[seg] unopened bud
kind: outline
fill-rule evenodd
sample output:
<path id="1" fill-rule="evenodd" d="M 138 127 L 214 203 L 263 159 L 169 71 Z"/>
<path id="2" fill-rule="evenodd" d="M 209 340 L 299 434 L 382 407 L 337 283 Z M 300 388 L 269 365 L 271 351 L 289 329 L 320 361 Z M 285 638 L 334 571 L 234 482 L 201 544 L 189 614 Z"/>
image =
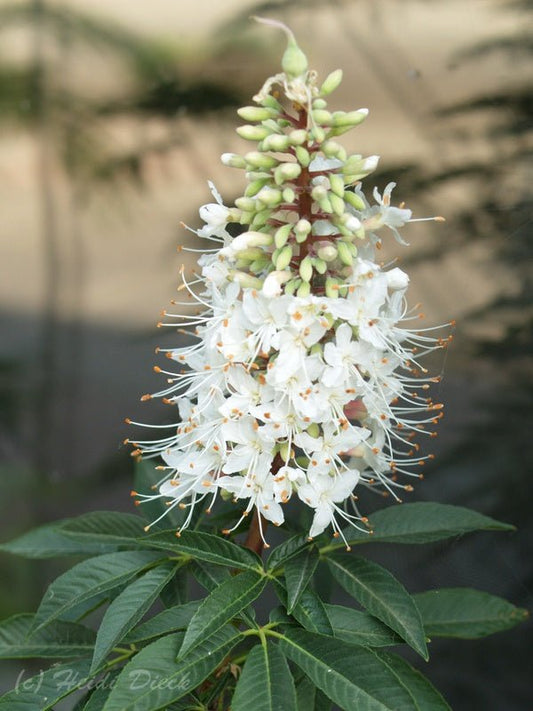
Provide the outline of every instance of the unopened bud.
<path id="1" fill-rule="evenodd" d="M 245 154 L 244 157 L 246 164 L 253 168 L 270 169 L 278 165 L 278 161 L 274 158 L 258 151 L 252 151 Z"/>
<path id="2" fill-rule="evenodd" d="M 353 127 L 361 123 L 367 116 L 369 112 L 367 108 L 363 108 L 356 111 L 346 112 L 342 111 L 334 112 L 332 116 L 333 126 L 338 127 L 342 127 L 346 126 Z"/>
<path id="3" fill-rule="evenodd" d="M 237 128 L 236 131 L 238 135 L 242 138 L 246 140 L 255 141 L 260 141 L 266 138 L 270 134 L 269 130 L 262 126 L 243 125 Z"/>
<path id="4" fill-rule="evenodd" d="M 345 197 L 344 196 L 344 180 L 341 174 L 334 173 L 330 173 L 328 176 L 330 184 L 331 189 L 333 193 L 341 198 Z"/>
<path id="5" fill-rule="evenodd" d="M 246 188 L 244 193 L 245 197 L 254 197 L 265 185 L 269 179 L 267 178 L 263 178 L 261 179 L 255 180 L 248 184 Z"/>
<path id="6" fill-rule="evenodd" d="M 225 153 L 221 155 L 221 161 L 225 166 L 242 169 L 246 167 L 246 162 L 242 156 L 234 153 Z"/>
<path id="7" fill-rule="evenodd" d="M 281 250 L 275 262 L 275 266 L 277 271 L 281 271 L 286 269 L 289 265 L 292 259 L 293 255 L 293 251 L 291 245 L 285 245 Z"/>
<path id="8" fill-rule="evenodd" d="M 295 154 L 297 159 L 299 163 L 302 167 L 308 167 L 311 161 L 311 157 L 308 151 L 302 146 L 296 146 L 294 150 L 295 150 Z"/>
<path id="9" fill-rule="evenodd" d="M 274 178 L 277 185 L 281 185 L 285 182 L 294 180 L 300 175 L 301 171 L 301 166 L 297 163 L 282 163 L 275 169 L 274 174 Z"/>
<path id="10" fill-rule="evenodd" d="M 324 109 L 313 109 L 312 114 L 313 120 L 318 124 L 322 126 L 330 126 L 333 120 L 332 114 L 328 111 Z"/>
<path id="11" fill-rule="evenodd" d="M 266 233 L 255 231 L 248 231 L 242 233 L 234 238 L 231 245 L 234 250 L 246 249 L 250 247 L 258 247 L 271 245 L 273 241 L 272 236 Z"/>
<path id="12" fill-rule="evenodd" d="M 301 145 L 307 140 L 308 136 L 306 129 L 295 129 L 288 134 L 288 138 L 289 138 L 292 145 Z"/>
<path id="13" fill-rule="evenodd" d="M 317 257 L 313 258 L 313 266 L 316 272 L 322 275 L 326 273 L 327 269 L 327 263 L 323 260 Z"/>
<path id="14" fill-rule="evenodd" d="M 330 262 L 336 259 L 338 255 L 337 248 L 330 242 L 322 241 L 317 243 L 318 247 L 317 252 L 317 256 L 325 262 Z"/>
<path id="15" fill-rule="evenodd" d="M 353 257 L 350 249 L 347 243 L 341 240 L 338 240 L 337 243 L 338 254 L 339 258 L 344 265 L 351 266 L 353 263 Z"/>
<path id="16" fill-rule="evenodd" d="M 235 200 L 235 205 L 241 210 L 247 212 L 251 212 L 255 211 L 256 205 L 254 200 L 250 198 L 246 197 L 240 197 Z"/>
<path id="17" fill-rule="evenodd" d="M 292 224 L 286 224 L 278 228 L 274 236 L 274 241 L 276 248 L 281 249 L 286 243 L 292 229 Z"/>
<path id="18" fill-rule="evenodd" d="M 281 152 L 285 151 L 291 145 L 291 141 L 289 136 L 273 133 L 272 133 L 266 137 L 263 142 L 263 149 L 265 150 Z"/>
<path id="19" fill-rule="evenodd" d="M 238 283 L 243 287 L 248 288 L 261 288 L 263 285 L 260 279 L 251 275 L 251 274 L 241 271 L 235 270 L 230 272 L 231 279 Z"/>
<path id="20" fill-rule="evenodd" d="M 312 258 L 308 255 L 303 258 L 300 264 L 299 269 L 299 273 L 301 277 L 304 282 L 310 282 L 313 274 Z"/>
<path id="21" fill-rule="evenodd" d="M 334 214 L 341 216 L 344 212 L 345 208 L 344 200 L 336 194 L 332 192 L 328 196 L 332 206 Z"/>
<path id="22" fill-rule="evenodd" d="M 333 277 L 327 277 L 325 284 L 325 291 L 326 295 L 330 298 L 338 298 L 339 294 L 338 285 L 338 280 Z"/>
<path id="23" fill-rule="evenodd" d="M 267 187 L 263 187 L 256 195 L 256 200 L 260 202 L 263 205 L 269 207 L 274 207 L 282 202 L 282 191 Z"/>
<path id="24" fill-rule="evenodd" d="M 315 422 L 314 422 L 309 425 L 307 429 L 307 433 L 312 437 L 317 439 L 320 435 L 320 430 L 321 432 L 319 425 Z"/>
<path id="25" fill-rule="evenodd" d="M 320 89 L 320 94 L 324 96 L 324 95 L 328 95 L 338 88 L 342 80 L 343 73 L 341 69 L 337 69 L 328 75 L 322 85 Z"/>
<path id="26" fill-rule="evenodd" d="M 282 193 L 283 199 L 284 202 L 290 204 L 294 202 L 296 196 L 295 191 L 291 188 L 289 187 L 285 187 L 287 188 L 284 188 Z"/>
<path id="27" fill-rule="evenodd" d="M 352 206 L 355 210 L 363 210 L 366 208 L 366 204 L 360 195 L 350 190 L 345 191 L 343 196 L 345 202 Z"/>
<path id="28" fill-rule="evenodd" d="M 237 114 L 243 119 L 247 121 L 263 121 L 275 117 L 279 113 L 275 110 L 264 107 L 252 106 L 245 106 L 237 109 Z"/>
<path id="29" fill-rule="evenodd" d="M 311 288 L 309 283 L 304 281 L 298 288 L 295 294 L 299 297 L 305 297 L 309 295 L 311 291 Z"/>
<path id="30" fill-rule="evenodd" d="M 346 151 L 342 145 L 329 139 L 326 141 L 324 141 L 321 147 L 322 151 L 327 158 L 336 158 L 341 161 L 345 161 L 347 157 Z"/>
<path id="31" fill-rule="evenodd" d="M 295 224 L 294 228 L 294 232 L 296 236 L 298 242 L 304 241 L 311 230 L 311 223 L 305 219 L 301 219 Z"/>
<path id="32" fill-rule="evenodd" d="M 312 103 L 312 108 L 315 109 L 321 110 L 327 108 L 327 103 L 324 99 L 319 97 L 319 98 L 314 99 Z"/>
<path id="33" fill-rule="evenodd" d="M 262 291 L 265 296 L 270 297 L 275 297 L 281 293 L 281 286 L 291 278 L 291 272 L 287 271 L 273 271 L 266 277 L 262 286 Z"/>

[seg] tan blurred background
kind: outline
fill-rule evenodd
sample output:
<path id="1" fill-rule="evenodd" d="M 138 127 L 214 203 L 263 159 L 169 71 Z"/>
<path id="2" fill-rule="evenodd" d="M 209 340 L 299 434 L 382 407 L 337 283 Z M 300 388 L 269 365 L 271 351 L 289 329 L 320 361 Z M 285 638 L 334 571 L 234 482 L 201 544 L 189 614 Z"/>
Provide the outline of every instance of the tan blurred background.
<path id="1" fill-rule="evenodd" d="M 519 524 L 523 534 L 492 552 L 490 540 L 458 556 L 448 570 L 457 584 L 478 584 L 524 605 L 532 576 L 527 477 L 531 383 L 531 249 L 527 236 L 531 223 L 531 131 L 531 3 L 527 0 L 289 0 L 274 2 L 199 0 L 0 0 L 0 400 L 1 407 L 0 456 L 4 538 L 41 521 L 97 508 L 130 509 L 131 462 L 121 440 L 129 434 L 122 418 L 158 419 L 159 411 L 140 407 L 138 396 L 156 387 L 154 346 L 163 342 L 153 324 L 174 295 L 180 258 L 175 246 L 188 237 L 179 222 L 198 227 L 197 207 L 211 200 L 206 180 L 213 180 L 228 204 L 242 189 L 242 174 L 219 164 L 220 153 L 245 147 L 233 130 L 240 122 L 235 112 L 277 68 L 284 41 L 275 31 L 249 22 L 251 13 L 274 17 L 289 23 L 321 76 L 342 66 L 345 82 L 331 100 L 333 108 L 371 108 L 367 122 L 346 137 L 345 146 L 360 153 L 382 155 L 378 173 L 366 180 L 367 188 L 397 179 L 396 200 L 405 200 L 418 216 L 445 214 L 446 224 L 412 224 L 404 233 L 412 245 L 410 251 L 391 243 L 386 256 L 398 256 L 412 278 L 411 300 L 423 302 L 428 324 L 457 319 L 456 343 L 433 366 L 446 374 L 439 396 L 448 402 L 436 469 L 413 497 L 468 505 Z M 1 601 L 6 613 L 30 608 L 39 593 L 27 588 L 34 574 L 7 559 Z M 453 656 L 439 673 L 468 710 L 468 694 L 484 690 L 483 674 L 493 676 L 488 647 L 470 679 L 464 671 L 455 676 Z M 512 681 L 516 700 L 509 701 L 505 679 L 484 695 L 483 709 L 513 711 L 527 698 L 523 680 Z M 444 562 L 436 555 L 422 559 L 405 557 L 422 572 L 413 582 L 420 590 L 434 583 Z"/>

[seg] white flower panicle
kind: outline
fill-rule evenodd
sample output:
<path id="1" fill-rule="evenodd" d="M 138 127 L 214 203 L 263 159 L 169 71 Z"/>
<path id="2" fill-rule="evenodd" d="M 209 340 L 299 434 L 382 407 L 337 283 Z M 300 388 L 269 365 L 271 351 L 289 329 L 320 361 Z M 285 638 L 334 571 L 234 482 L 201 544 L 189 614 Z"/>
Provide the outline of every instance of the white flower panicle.
<path id="1" fill-rule="evenodd" d="M 255 507 L 263 520 L 279 525 L 284 521 L 284 505 L 295 496 L 315 512 L 308 536 L 315 537 L 331 525 L 336 536 L 345 522 L 368 531 L 355 503 L 356 486 L 375 487 L 399 500 L 401 491 L 413 489 L 403 478 L 420 478 L 420 469 L 432 455 L 419 456 L 418 437 L 432 437 L 443 407 L 427 396 L 429 387 L 440 379 L 429 375 L 419 361 L 427 352 L 446 347 L 451 337 L 433 337 L 433 330 L 411 326 L 420 316 L 406 307 L 407 274 L 398 268 L 386 269 L 374 260 L 374 250 L 381 243 L 380 231 L 386 226 L 403 245 L 398 229 L 412 221 L 411 210 L 391 206 L 392 182 L 380 193 L 374 188 L 372 205 L 364 195 L 360 182 L 377 166 L 378 156 L 348 155 L 336 138 L 365 119 L 367 110 L 329 112 L 325 97 L 340 84 L 342 72 L 332 72 L 320 86 L 288 29 L 289 45 L 282 62 L 283 72 L 269 79 L 251 105 L 237 111 L 247 123 L 236 132 L 257 146 L 243 155 L 224 153 L 222 163 L 245 171 L 247 185 L 243 195 L 229 208 L 210 183 L 215 202 L 199 208 L 204 225 L 195 234 L 216 244 L 198 259 L 199 269 L 190 280 L 182 267 L 180 289 L 199 306 L 193 314 L 167 314 L 162 326 L 177 327 L 191 336 L 190 345 L 165 350 L 174 367 L 155 369 L 167 376 L 167 387 L 142 399 L 157 397 L 178 408 L 179 420 L 162 440 L 134 442 L 136 455 L 162 457 L 163 478 L 153 495 L 132 492 L 138 502 L 163 497 L 170 509 L 177 506 L 188 512 L 180 529 L 189 525 L 195 504 L 206 499 L 208 511 L 219 494 L 240 504 L 240 516 L 232 531 Z"/>

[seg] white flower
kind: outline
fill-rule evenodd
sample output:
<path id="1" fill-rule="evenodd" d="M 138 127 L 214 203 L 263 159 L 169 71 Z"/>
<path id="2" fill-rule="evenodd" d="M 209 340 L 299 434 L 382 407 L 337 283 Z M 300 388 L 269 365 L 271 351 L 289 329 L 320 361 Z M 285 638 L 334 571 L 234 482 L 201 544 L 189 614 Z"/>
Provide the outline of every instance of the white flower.
<path id="1" fill-rule="evenodd" d="M 346 514 L 336 504 L 342 502 L 347 499 L 353 491 L 359 480 L 359 472 L 355 470 L 347 470 L 337 475 L 321 474 L 315 475 L 309 483 L 301 485 L 298 490 L 298 495 L 302 501 L 315 510 L 313 522 L 308 535 L 312 538 L 322 533 L 328 525 L 333 524 L 335 531 L 339 530 L 335 517 L 336 513 L 340 513 L 342 518 L 346 518 Z"/>

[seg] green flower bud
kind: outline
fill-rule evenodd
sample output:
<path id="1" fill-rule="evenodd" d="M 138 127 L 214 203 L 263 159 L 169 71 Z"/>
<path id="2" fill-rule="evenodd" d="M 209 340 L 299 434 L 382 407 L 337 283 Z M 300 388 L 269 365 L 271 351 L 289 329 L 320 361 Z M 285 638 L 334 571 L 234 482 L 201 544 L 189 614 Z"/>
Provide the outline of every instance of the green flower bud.
<path id="1" fill-rule="evenodd" d="M 289 204 L 293 203 L 295 199 L 295 192 L 292 188 L 288 187 L 287 187 L 282 191 L 283 201 Z"/>
<path id="2" fill-rule="evenodd" d="M 325 284 L 325 291 L 326 295 L 330 298 L 338 298 L 339 294 L 338 283 L 338 279 L 331 277 L 327 277 Z"/>
<path id="3" fill-rule="evenodd" d="M 322 151 L 326 157 L 331 158 L 337 158 L 338 160 L 345 161 L 347 157 L 346 151 L 342 145 L 329 139 L 324 142 L 321 147 Z"/>
<path id="4" fill-rule="evenodd" d="M 346 112 L 342 111 L 334 112 L 332 116 L 334 127 L 339 127 L 348 126 L 353 127 L 361 123 L 368 116 L 368 109 L 364 108 L 356 111 Z"/>
<path id="5" fill-rule="evenodd" d="M 262 272 L 269 263 L 270 265 L 270 259 L 263 254 L 262 257 L 255 260 L 250 264 L 249 270 L 256 274 Z"/>
<path id="6" fill-rule="evenodd" d="M 338 254 L 337 248 L 334 244 L 330 242 L 325 241 L 323 242 L 318 242 L 319 246 L 317 250 L 317 256 L 325 262 L 329 262 L 333 261 L 337 258 Z"/>
<path id="7" fill-rule="evenodd" d="M 275 117 L 279 113 L 275 110 L 264 107 L 254 106 L 245 106 L 237 109 L 237 114 L 243 119 L 247 121 L 255 121 L 260 122 Z"/>
<path id="8" fill-rule="evenodd" d="M 244 211 L 243 209 L 240 216 L 239 223 L 243 225 L 247 225 L 251 224 L 255 214 L 255 212 L 251 211 Z"/>
<path id="9" fill-rule="evenodd" d="M 255 141 L 260 141 L 270 135 L 270 131 L 267 129 L 261 126 L 244 125 L 237 128 L 236 131 L 238 135 L 242 138 L 246 140 Z"/>
<path id="10" fill-rule="evenodd" d="M 272 109 L 279 113 L 283 112 L 283 107 L 272 94 L 266 94 L 262 99 L 261 104 L 265 107 Z"/>
<path id="11" fill-rule="evenodd" d="M 282 68 L 289 78 L 296 78 L 302 76 L 308 70 L 308 62 L 305 54 L 298 46 L 291 32 L 290 34 L 287 48 L 285 51 L 281 63 Z"/>
<path id="12" fill-rule="evenodd" d="M 253 227 L 259 228 L 265 225 L 270 218 L 271 214 L 271 208 L 267 208 L 256 213 L 251 223 Z"/>
<path id="13" fill-rule="evenodd" d="M 269 135 L 264 139 L 263 144 L 263 150 L 269 150 L 279 152 L 286 151 L 291 144 L 290 138 L 287 136 L 273 133 Z"/>
<path id="14" fill-rule="evenodd" d="M 339 216 L 343 214 L 345 210 L 345 205 L 343 199 L 337 195 L 331 192 L 328 196 L 332 206 L 334 213 Z"/>
<path id="15" fill-rule="evenodd" d="M 331 189 L 333 193 L 341 198 L 344 198 L 344 180 L 341 174 L 334 173 L 330 173 L 328 176 L 330 183 Z"/>
<path id="16" fill-rule="evenodd" d="M 275 189 L 267 187 L 263 187 L 256 195 L 256 200 L 262 205 L 266 207 L 273 207 L 279 205 L 282 201 L 282 194 L 280 190 Z"/>
<path id="17" fill-rule="evenodd" d="M 292 224 L 286 224 L 278 228 L 274 236 L 274 241 L 276 248 L 281 249 L 286 243 L 291 232 L 292 228 Z"/>
<path id="18" fill-rule="evenodd" d="M 350 249 L 348 244 L 341 240 L 337 240 L 337 246 L 339 258 L 344 265 L 351 266 L 353 263 L 353 256 Z"/>
<path id="19" fill-rule="evenodd" d="M 275 266 L 277 271 L 282 271 L 288 267 L 292 259 L 293 255 L 293 251 L 291 245 L 285 245 L 280 251 L 278 256 L 275 262 Z"/>
<path id="20" fill-rule="evenodd" d="M 322 85 L 320 89 L 320 94 L 324 96 L 328 95 L 338 88 L 342 80 L 343 74 L 342 69 L 337 69 L 328 75 Z"/>
<path id="21" fill-rule="evenodd" d="M 262 281 L 258 278 L 248 273 L 242 271 L 234 270 L 229 273 L 232 280 L 239 283 L 242 287 L 258 288 L 262 288 Z"/>
<path id="22" fill-rule="evenodd" d="M 267 170 L 273 168 L 278 165 L 279 161 L 272 157 L 258 151 L 252 151 L 245 154 L 244 157 L 246 164 L 252 167 L 252 168 L 267 169 Z"/>
<path id="23" fill-rule="evenodd" d="M 346 183 L 351 184 L 360 180 L 376 169 L 379 160 L 379 156 L 371 156 L 364 158 L 359 155 L 353 155 L 348 158 L 343 167 L 343 171 Z"/>
<path id="24" fill-rule="evenodd" d="M 323 199 L 327 197 L 328 193 L 327 188 L 322 184 L 318 184 L 313 187 L 311 192 L 311 196 L 314 201 L 318 202 Z"/>
<path id="25" fill-rule="evenodd" d="M 274 179 L 277 185 L 282 185 L 284 182 L 294 180 L 300 175 L 301 171 L 301 166 L 297 163 L 282 163 L 274 170 Z"/>
<path id="26" fill-rule="evenodd" d="M 256 208 L 255 200 L 247 197 L 240 197 L 235 200 L 235 205 L 240 209 L 247 212 L 254 212 Z"/>
<path id="27" fill-rule="evenodd" d="M 296 146 L 294 150 L 295 150 L 295 154 L 297 159 L 299 163 L 302 167 L 308 167 L 311 161 L 310 153 L 302 146 Z"/>
<path id="28" fill-rule="evenodd" d="M 321 274 L 322 275 L 326 273 L 327 269 L 327 262 L 317 257 L 316 256 L 313 260 L 313 266 L 317 273 Z"/>
<path id="29" fill-rule="evenodd" d="M 288 461 L 291 455 L 292 454 L 290 450 L 289 444 L 288 442 L 284 442 L 279 445 L 279 454 L 281 458 L 282 458 L 284 462 Z"/>
<path id="30" fill-rule="evenodd" d="M 299 266 L 299 272 L 301 277 L 304 282 L 310 282 L 313 274 L 313 270 L 312 259 L 308 254 L 301 262 Z"/>
<path id="31" fill-rule="evenodd" d="M 309 295 L 311 291 L 311 288 L 309 283 L 304 281 L 298 288 L 296 294 L 299 297 L 305 297 Z"/>
<path id="32" fill-rule="evenodd" d="M 325 140 L 326 134 L 324 130 L 319 126 L 313 126 L 310 132 L 311 137 L 315 140 L 316 143 L 321 143 Z"/>
<path id="33" fill-rule="evenodd" d="M 302 145 L 308 138 L 308 132 L 304 129 L 295 129 L 288 134 L 288 138 L 289 138 L 292 145 Z"/>
<path id="34" fill-rule="evenodd" d="M 250 247 L 239 251 L 236 256 L 237 256 L 238 260 L 246 260 L 249 262 L 253 261 L 263 256 L 264 254 L 263 250 L 259 247 Z"/>
<path id="35" fill-rule="evenodd" d="M 350 205 L 357 210 L 364 210 L 366 207 L 365 203 L 361 197 L 357 194 L 350 190 L 344 191 L 344 201 Z"/>
<path id="36" fill-rule="evenodd" d="M 305 219 L 300 219 L 294 226 L 294 230 L 296 237 L 303 236 L 304 240 L 311 231 L 311 223 Z"/>
<path id="37" fill-rule="evenodd" d="M 312 116 L 315 122 L 321 126 L 330 126 L 333 120 L 332 114 L 328 111 L 324 109 L 312 109 Z"/>
<path id="38" fill-rule="evenodd" d="M 245 197 L 252 197 L 256 195 L 265 185 L 268 181 L 268 179 L 261 179 L 259 180 L 255 180 L 248 184 L 246 188 L 244 193 Z"/>
<path id="39" fill-rule="evenodd" d="M 297 278 L 298 279 L 293 279 L 287 282 L 284 290 L 286 294 L 293 295 L 302 282 L 301 279 Z"/>
<path id="40" fill-rule="evenodd" d="M 246 162 L 242 156 L 234 153 L 225 153 L 221 155 L 221 161 L 225 166 L 237 168 L 241 169 L 246 167 Z"/>
<path id="41" fill-rule="evenodd" d="M 327 108 L 327 102 L 322 98 L 317 98 L 313 100 L 312 104 L 312 108 L 315 109 L 321 110 Z"/>

